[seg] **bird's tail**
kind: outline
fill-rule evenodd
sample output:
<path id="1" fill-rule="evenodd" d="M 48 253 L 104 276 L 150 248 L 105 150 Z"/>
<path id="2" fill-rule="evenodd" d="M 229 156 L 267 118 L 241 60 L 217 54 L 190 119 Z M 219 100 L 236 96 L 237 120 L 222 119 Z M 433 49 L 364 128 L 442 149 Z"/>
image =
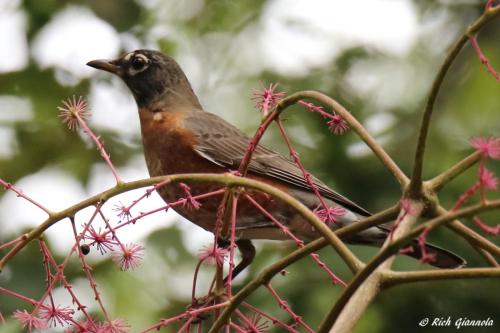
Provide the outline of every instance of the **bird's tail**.
<path id="1" fill-rule="evenodd" d="M 421 260 L 423 255 L 425 254 L 431 259 L 425 262 L 437 268 L 448 269 L 460 268 L 465 266 L 466 262 L 463 258 L 452 252 L 432 244 L 426 243 L 422 249 L 417 238 L 413 240 L 408 248 L 401 252 L 402 254 Z M 370 228 L 352 236 L 345 240 L 347 243 L 356 244 L 363 244 L 371 246 L 382 247 L 388 236 L 391 230 L 389 225 L 380 225 Z"/>
<path id="2" fill-rule="evenodd" d="M 407 251 L 405 251 L 405 254 L 412 257 L 420 260 L 424 251 L 429 255 L 433 257 L 433 259 L 427 263 L 431 265 L 438 268 L 460 268 L 466 266 L 466 261 L 461 257 L 449 251 L 434 245 L 426 243 L 423 252 L 417 240 L 414 240 L 410 246 L 412 247 Z"/>

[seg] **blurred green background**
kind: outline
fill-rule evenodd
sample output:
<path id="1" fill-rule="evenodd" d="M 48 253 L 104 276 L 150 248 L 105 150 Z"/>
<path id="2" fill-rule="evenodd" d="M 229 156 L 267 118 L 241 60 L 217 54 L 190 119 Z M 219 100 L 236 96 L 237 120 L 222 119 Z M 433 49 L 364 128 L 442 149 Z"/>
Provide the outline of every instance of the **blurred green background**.
<path id="1" fill-rule="evenodd" d="M 60 121 L 56 107 L 72 94 L 87 96 L 93 117 L 89 124 L 100 135 L 125 181 L 147 177 L 134 101 L 125 86 L 116 79 L 86 67 L 85 62 L 98 58 L 111 58 L 140 47 L 162 50 L 177 59 L 188 75 L 204 107 L 252 134 L 260 120 L 260 114 L 253 108 L 252 91 L 276 81 L 280 89 L 290 93 L 305 89 L 320 90 L 340 101 L 368 128 L 406 173 L 410 172 L 419 121 L 427 92 L 450 44 L 482 10 L 484 1 L 338 1 L 274 0 L 244 1 L 172 0 L 102 1 L 0 0 L 0 177 L 15 184 L 51 209 L 62 208 L 112 185 L 114 180 L 86 136 L 69 131 Z M 120 272 L 107 255 L 90 257 L 99 289 L 113 317 L 126 318 L 134 333 L 166 317 L 183 312 L 190 299 L 190 285 L 199 250 L 210 242 L 210 236 L 171 212 L 134 225 L 124 239 L 141 243 L 147 248 L 143 265 L 132 272 Z M 500 85 L 482 66 L 468 45 L 450 70 L 437 103 L 426 156 L 425 176 L 430 178 L 472 152 L 467 141 L 472 136 L 500 135 Z M 293 106 L 286 114 L 286 125 L 306 166 L 333 188 L 374 212 L 388 207 L 400 197 L 398 185 L 353 133 L 337 137 L 328 132 L 324 119 Z M 357 328 L 357 332 L 448 332 L 455 328 L 420 328 L 417 323 L 424 317 L 495 319 L 496 332 L 500 326 L 500 285 L 498 280 L 423 282 L 384 291 L 369 308 Z M 310 259 L 304 259 L 273 280 L 273 285 L 300 316 L 315 328 L 341 292 Z M 16 257 L 0 275 L 0 286 L 39 299 L 44 289 L 44 275 L 37 245 L 33 243 Z M 44 216 L 11 193 L 0 192 L 0 244 L 43 221 Z M 238 286 L 293 249 L 293 244 L 257 242 L 259 252 L 254 265 L 236 282 Z M 467 243 L 444 228 L 429 235 L 431 240 L 464 256 L 472 268 L 485 264 Z M 500 20 L 490 23 L 481 33 L 478 42 L 495 67 L 500 68 Z M 64 221 L 48 235 L 48 242 L 60 259 L 70 250 L 72 234 Z M 476 169 L 471 170 L 446 187 L 439 199 L 449 207 L 474 180 Z M 7 319 L 0 332 L 21 332 L 19 324 L 8 317 L 16 309 L 30 306 L 0 293 L 0 311 Z M 75 258 L 66 271 L 78 294 L 96 311 L 89 288 Z M 284 320 L 289 319 L 264 289 L 251 296 L 251 303 Z M 319 254 L 344 280 L 350 277 L 347 268 L 334 254 L 324 250 Z M 274 128 L 265 136 L 266 145 L 287 152 Z M 417 269 L 424 266 L 410 259 L 400 258 L 395 266 L 400 269 Z M 213 268 L 204 266 L 200 290 L 206 290 Z M 376 251 L 370 248 L 352 247 L 361 258 L 369 259 Z M 55 294 L 62 305 L 70 305 L 62 289 Z M 498 224 L 498 213 L 491 213 L 483 220 Z M 142 192 L 118 199 L 127 205 Z M 149 208 L 162 203 L 158 197 L 152 197 Z M 461 328 L 461 332 L 482 332 L 477 328 Z M 118 220 L 108 203 L 110 219 Z M 177 324 L 160 331 L 174 332 Z M 488 166 L 499 172 L 498 163 Z"/>

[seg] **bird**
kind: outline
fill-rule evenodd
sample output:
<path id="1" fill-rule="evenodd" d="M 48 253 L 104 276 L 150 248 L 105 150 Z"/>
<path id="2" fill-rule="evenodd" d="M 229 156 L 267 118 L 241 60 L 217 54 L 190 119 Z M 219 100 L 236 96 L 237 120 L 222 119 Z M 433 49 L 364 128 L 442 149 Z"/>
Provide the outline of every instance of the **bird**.
<path id="1" fill-rule="evenodd" d="M 88 66 L 111 73 L 119 77 L 129 88 L 137 104 L 140 121 L 142 140 L 146 164 L 151 177 L 184 173 L 224 173 L 237 169 L 244 156 L 251 139 L 242 131 L 217 115 L 204 110 L 187 77 L 177 62 L 171 57 L 159 51 L 140 49 L 125 54 L 114 60 L 99 59 L 88 62 Z M 292 160 L 259 143 L 248 166 L 247 177 L 267 183 L 284 191 L 312 210 L 319 207 L 320 202 L 301 170 Z M 236 243 L 241 255 L 241 261 L 233 270 L 233 278 L 251 264 L 256 254 L 252 239 L 287 240 L 287 236 L 274 223 L 243 198 L 239 199 L 236 227 Z M 327 186 L 324 182 L 311 175 L 311 180 L 324 201 L 330 207 L 344 210 L 330 226 L 334 229 L 357 222 L 371 215 L 367 210 Z M 281 221 L 295 236 L 304 241 L 311 241 L 321 236 L 292 208 L 262 194 L 252 193 L 258 202 L 277 219 Z M 183 217 L 210 232 L 214 232 L 217 208 L 222 198 L 216 198 L 204 201 L 202 206 L 197 209 L 187 206 L 176 206 L 175 210 Z M 464 259 L 454 253 L 431 244 L 425 244 L 425 251 L 435 259 L 429 263 L 438 268 L 458 268 L 465 265 Z M 387 226 L 374 226 L 343 240 L 347 243 L 381 246 L 391 231 Z M 184 196 L 186 189 L 179 186 L 171 186 L 158 189 L 159 194 L 167 204 Z M 214 189 L 215 185 L 188 183 L 191 195 L 202 194 Z M 406 254 L 419 259 L 422 253 L 418 241 L 414 240 Z M 219 243 L 228 247 L 228 238 L 221 235 Z"/>

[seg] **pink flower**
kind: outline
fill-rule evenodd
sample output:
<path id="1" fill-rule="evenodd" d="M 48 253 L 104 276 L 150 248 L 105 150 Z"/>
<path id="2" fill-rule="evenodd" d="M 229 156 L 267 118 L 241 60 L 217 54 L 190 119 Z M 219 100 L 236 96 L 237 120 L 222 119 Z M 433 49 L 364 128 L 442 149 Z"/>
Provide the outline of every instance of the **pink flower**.
<path id="1" fill-rule="evenodd" d="M 340 135 L 347 131 L 349 129 L 349 125 L 347 123 L 340 115 L 334 114 L 332 118 L 327 122 L 328 127 L 331 132 L 336 135 Z"/>
<path id="2" fill-rule="evenodd" d="M 123 219 L 129 221 L 132 216 L 129 207 L 124 206 L 120 201 L 120 204 L 114 205 L 113 210 L 118 213 L 117 216 L 121 219 Z"/>
<path id="3" fill-rule="evenodd" d="M 496 190 L 498 186 L 499 181 L 497 177 L 494 174 L 494 173 L 489 170 L 483 165 L 481 165 L 479 169 L 479 180 L 480 186 L 486 189 L 492 190 Z"/>
<path id="4" fill-rule="evenodd" d="M 214 246 L 214 244 L 203 247 L 199 254 L 200 261 L 201 260 L 206 262 L 209 264 L 214 264 L 218 266 L 222 266 L 227 256 L 227 249 L 221 248 L 222 247 Z"/>
<path id="5" fill-rule="evenodd" d="M 481 137 L 470 138 L 470 144 L 478 151 L 482 154 L 484 158 L 500 159 L 500 139 L 492 137 L 487 138 Z"/>
<path id="6" fill-rule="evenodd" d="M 106 253 L 109 249 L 111 251 L 116 243 L 113 241 L 109 233 L 105 232 L 101 232 L 100 228 L 98 233 L 92 225 L 87 231 L 88 235 L 85 235 L 85 238 L 92 241 L 94 243 L 91 245 L 96 245 L 97 248 L 101 254 L 102 254 Z"/>
<path id="7" fill-rule="evenodd" d="M 47 322 L 45 319 L 36 317 L 34 314 L 29 313 L 25 310 L 16 310 L 12 316 L 22 324 L 23 328 L 27 328 L 30 333 L 33 329 L 41 330 L 46 328 L 47 326 Z"/>
<path id="8" fill-rule="evenodd" d="M 255 107 L 261 111 L 266 117 L 269 112 L 273 107 L 279 103 L 281 99 L 285 94 L 285 92 L 274 92 L 278 85 L 276 82 L 275 84 L 270 84 L 269 88 L 262 87 L 263 89 L 259 91 L 254 91 L 252 99 L 256 101 Z"/>
<path id="9" fill-rule="evenodd" d="M 313 212 L 317 215 L 320 220 L 326 223 L 334 223 L 336 222 L 336 218 L 342 216 L 346 213 L 345 209 L 339 206 L 333 207 L 327 207 L 326 209 L 319 205 Z"/>
<path id="10" fill-rule="evenodd" d="M 144 254 L 143 251 L 146 249 L 142 246 L 134 243 L 130 243 L 120 248 L 120 251 L 114 252 L 112 257 L 114 262 L 119 265 L 122 270 L 129 270 L 137 268 L 140 264 L 141 261 Z"/>
<path id="11" fill-rule="evenodd" d="M 56 107 L 60 112 L 59 116 L 62 120 L 68 127 L 71 130 L 78 129 L 80 121 L 87 121 L 90 117 L 90 113 L 87 109 L 87 103 L 85 99 L 81 96 L 79 96 L 78 101 L 74 95 L 71 99 L 67 99 L 66 101 L 62 101 L 63 106 Z"/>
<path id="12" fill-rule="evenodd" d="M 183 206 L 188 206 L 188 208 L 191 208 L 197 210 L 203 205 L 194 198 L 193 197 L 190 191 L 190 187 L 184 183 L 179 183 L 179 184 L 183 189 L 185 193 L 186 197 L 187 198 L 184 198 Z"/>
<path id="13" fill-rule="evenodd" d="M 55 328 L 58 324 L 62 326 L 69 323 L 72 321 L 72 317 L 74 313 L 74 310 L 68 307 L 64 307 L 46 306 L 48 307 L 43 307 L 40 311 L 41 318 L 45 319 L 48 323 L 50 327 L 54 326 Z"/>

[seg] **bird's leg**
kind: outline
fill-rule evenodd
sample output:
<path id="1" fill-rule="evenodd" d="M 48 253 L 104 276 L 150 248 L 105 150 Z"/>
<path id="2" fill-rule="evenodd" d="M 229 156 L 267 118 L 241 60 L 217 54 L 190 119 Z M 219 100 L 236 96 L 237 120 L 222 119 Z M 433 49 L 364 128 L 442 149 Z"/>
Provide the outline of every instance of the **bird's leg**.
<path id="1" fill-rule="evenodd" d="M 255 256 L 256 252 L 255 248 L 250 240 L 246 239 L 239 239 L 235 241 L 235 242 L 240 252 L 242 259 L 232 272 L 231 279 L 233 279 L 241 272 L 247 267 L 251 264 Z M 222 239 L 218 239 L 217 243 L 219 247 L 228 248 L 231 242 Z M 229 277 L 224 278 L 224 284 L 226 284 Z"/>
<path id="2" fill-rule="evenodd" d="M 242 259 L 238 265 L 233 269 L 231 278 L 233 279 L 242 271 L 252 263 L 255 256 L 256 252 L 255 248 L 250 240 L 246 239 L 238 239 L 236 243 L 242 257 Z"/>

